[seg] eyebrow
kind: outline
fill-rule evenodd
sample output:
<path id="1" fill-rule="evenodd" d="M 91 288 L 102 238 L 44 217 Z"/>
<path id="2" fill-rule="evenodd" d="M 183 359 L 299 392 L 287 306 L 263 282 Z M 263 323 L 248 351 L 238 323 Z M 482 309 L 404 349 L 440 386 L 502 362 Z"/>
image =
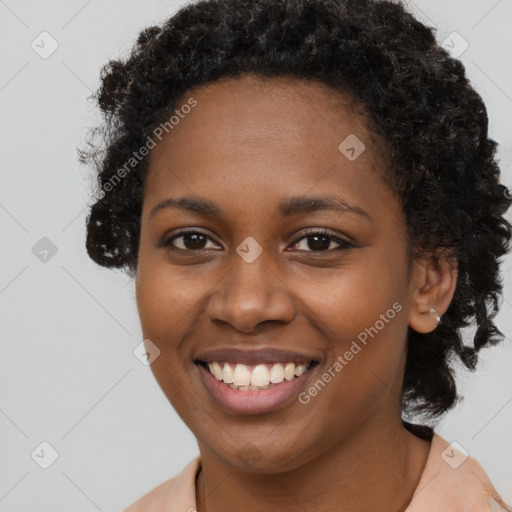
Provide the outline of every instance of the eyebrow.
<path id="1" fill-rule="evenodd" d="M 372 220 L 371 216 L 364 210 L 354 205 L 352 205 L 345 200 L 335 196 L 318 196 L 314 197 L 302 196 L 295 196 L 283 200 L 278 206 L 278 212 L 284 217 L 321 210 L 333 210 L 348 213 L 354 213 L 366 217 L 370 220 Z M 152 218 L 155 214 L 161 210 L 171 208 L 176 208 L 181 210 L 194 212 L 200 215 L 220 218 L 225 219 L 226 215 L 218 205 L 211 201 L 206 199 L 191 197 L 183 197 L 178 199 L 170 198 L 162 201 L 155 205 L 150 211 L 149 218 Z"/>

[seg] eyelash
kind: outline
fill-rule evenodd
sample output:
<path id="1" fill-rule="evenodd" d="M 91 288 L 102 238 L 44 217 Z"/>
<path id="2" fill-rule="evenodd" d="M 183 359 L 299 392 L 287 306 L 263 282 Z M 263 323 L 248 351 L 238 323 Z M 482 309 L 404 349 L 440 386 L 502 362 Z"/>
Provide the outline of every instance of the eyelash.
<path id="1" fill-rule="evenodd" d="M 319 229 L 315 230 L 309 230 L 302 234 L 302 236 L 295 241 L 292 246 L 296 245 L 303 240 L 313 236 L 325 236 L 341 246 L 333 250 L 329 249 L 321 251 L 298 251 L 308 253 L 317 254 L 330 253 L 350 249 L 356 247 L 352 243 L 345 239 L 339 237 L 324 229 Z M 199 234 L 211 240 L 208 234 L 199 230 L 190 230 L 181 232 L 161 242 L 160 246 L 163 247 L 178 251 L 191 252 L 199 253 L 203 251 L 208 251 L 208 249 L 199 249 L 195 250 L 191 249 L 182 249 L 173 246 L 173 241 L 190 234 Z"/>

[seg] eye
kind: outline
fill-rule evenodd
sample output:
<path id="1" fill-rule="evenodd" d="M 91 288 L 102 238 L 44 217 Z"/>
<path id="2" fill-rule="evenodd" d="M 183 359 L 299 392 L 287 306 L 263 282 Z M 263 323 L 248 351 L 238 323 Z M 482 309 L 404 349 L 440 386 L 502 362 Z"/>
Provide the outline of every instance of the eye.
<path id="1" fill-rule="evenodd" d="M 309 230 L 290 247 L 299 248 L 299 251 L 316 253 L 340 251 L 355 247 L 352 243 L 347 240 L 335 235 L 324 229 L 317 230 Z M 211 238 L 204 232 L 196 230 L 190 230 L 182 232 L 164 240 L 160 244 L 161 247 L 166 247 L 180 251 L 187 251 L 191 252 L 212 249 L 218 249 L 219 245 L 215 244 Z M 333 250 L 329 248 L 333 242 L 339 245 Z M 212 242 L 213 246 L 208 247 L 208 241 Z M 303 247 L 300 248 L 301 243 Z"/>
<path id="2" fill-rule="evenodd" d="M 326 230 L 323 229 L 319 230 L 311 230 L 306 232 L 306 234 L 295 242 L 292 247 L 300 246 L 301 243 L 311 250 L 303 249 L 298 249 L 302 251 L 315 253 L 324 252 L 331 252 L 349 249 L 355 247 L 352 243 L 331 233 Z M 338 243 L 339 247 L 332 250 L 328 250 L 332 242 Z"/>
<path id="3" fill-rule="evenodd" d="M 162 247 L 169 247 L 172 249 L 187 251 L 200 251 L 212 248 L 205 246 L 209 240 L 212 241 L 210 237 L 204 232 L 193 230 L 185 231 L 171 237 L 162 241 L 160 245 Z M 215 245 L 216 248 L 220 246 Z"/>

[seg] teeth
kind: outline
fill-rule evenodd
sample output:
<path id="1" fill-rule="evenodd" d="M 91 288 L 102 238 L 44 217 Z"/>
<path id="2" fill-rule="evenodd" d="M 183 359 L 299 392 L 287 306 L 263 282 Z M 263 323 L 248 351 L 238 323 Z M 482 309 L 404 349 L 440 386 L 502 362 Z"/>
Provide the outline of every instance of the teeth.
<path id="1" fill-rule="evenodd" d="M 219 380 L 223 380 L 223 372 L 218 362 L 214 362 L 212 363 L 213 367 L 213 372 L 215 377 Z"/>
<path id="2" fill-rule="evenodd" d="M 271 387 L 270 385 L 264 386 L 255 386 L 251 385 L 247 386 L 237 386 L 231 383 L 228 383 L 230 384 L 226 384 L 232 389 L 237 390 L 262 390 L 267 389 Z"/>
<path id="3" fill-rule="evenodd" d="M 306 368 L 302 367 L 305 365 L 300 365 L 295 368 L 294 373 L 295 376 L 299 376 L 303 374 L 306 369 Z"/>
<path id="4" fill-rule="evenodd" d="M 273 365 L 270 371 L 270 377 L 269 379 L 271 383 L 279 383 L 283 381 L 284 379 L 285 374 L 284 369 L 282 365 L 278 363 Z"/>
<path id="5" fill-rule="evenodd" d="M 256 366 L 255 366 L 251 373 L 251 384 L 254 386 L 265 386 L 269 384 L 269 380 L 270 374 L 268 369 L 266 365 L 261 364 Z"/>
<path id="6" fill-rule="evenodd" d="M 222 380 L 226 383 L 233 383 L 233 370 L 229 364 L 225 362 L 223 369 L 222 376 Z"/>
<path id="7" fill-rule="evenodd" d="M 283 363 L 278 363 L 271 365 L 263 364 L 259 364 L 251 368 L 243 364 L 234 364 L 234 370 L 232 364 L 225 362 L 218 363 L 215 361 L 207 364 L 209 369 L 216 379 L 224 382 L 231 388 L 245 391 L 266 389 L 285 380 L 289 381 L 301 375 L 307 370 L 308 364 Z"/>
<path id="8" fill-rule="evenodd" d="M 251 382 L 251 374 L 249 370 L 246 365 L 241 364 L 237 364 L 233 373 L 233 383 L 237 386 L 248 386 Z M 222 377 L 218 380 L 223 380 Z"/>
<path id="9" fill-rule="evenodd" d="M 291 380 L 294 378 L 295 364 L 293 363 L 287 363 L 284 369 L 284 378 L 287 380 Z"/>

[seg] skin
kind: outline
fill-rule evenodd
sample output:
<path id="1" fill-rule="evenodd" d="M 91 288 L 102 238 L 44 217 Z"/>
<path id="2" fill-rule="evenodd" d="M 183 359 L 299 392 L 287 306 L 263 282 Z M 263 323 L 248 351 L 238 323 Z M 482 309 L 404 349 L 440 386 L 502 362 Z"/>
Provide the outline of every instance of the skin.
<path id="1" fill-rule="evenodd" d="M 253 511 L 340 510 L 393 512 L 404 510 L 412 497 L 428 457 L 430 443 L 414 436 L 402 427 L 400 401 L 408 327 L 427 333 L 438 325 L 428 310 L 433 306 L 441 316 L 449 306 L 455 287 L 456 273 L 445 258 L 426 255 L 409 266 L 405 218 L 397 198 L 383 180 L 378 149 L 367 132 L 361 111 L 327 86 L 284 78 L 261 79 L 246 76 L 200 87 L 186 94 L 183 105 L 191 95 L 198 103 L 152 151 L 144 194 L 136 284 L 137 301 L 143 332 L 162 352 L 150 367 L 167 398 L 197 438 L 202 461 L 196 492 L 198 512 L 249 510 Z M 221 409 L 203 385 L 193 359 L 199 350 L 236 346 L 253 348 L 271 346 L 312 354 L 321 361 L 307 380 L 308 388 L 349 349 L 358 334 L 374 324 L 397 302 L 403 308 L 306 406 L 297 400 L 280 410 L 258 415 L 235 415 Z M 276 213 L 279 201 L 297 195 L 334 195 L 365 211 L 368 216 L 348 211 L 317 210 L 284 217 Z M 226 213 L 223 219 L 167 207 L 150 216 L 151 210 L 163 200 L 188 196 L 210 199 Z M 367 147 L 355 161 L 349 161 L 337 147 L 350 134 L 355 134 Z M 254 238 L 264 251 L 254 262 L 248 264 L 235 250 L 248 235 Z M 183 231 L 196 229 L 208 234 L 196 244 L 182 237 L 174 240 L 174 246 L 162 247 L 158 244 Z M 341 245 L 328 237 L 320 247 L 304 231 L 323 228 L 354 246 Z M 256 455 L 250 460 L 240 456 L 249 449 Z"/>

